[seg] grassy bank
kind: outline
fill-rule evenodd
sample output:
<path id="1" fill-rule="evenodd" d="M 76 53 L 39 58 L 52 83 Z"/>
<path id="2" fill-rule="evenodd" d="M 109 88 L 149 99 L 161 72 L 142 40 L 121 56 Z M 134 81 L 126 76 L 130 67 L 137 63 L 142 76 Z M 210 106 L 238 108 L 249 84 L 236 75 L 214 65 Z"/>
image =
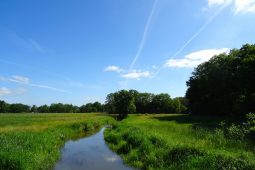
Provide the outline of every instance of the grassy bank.
<path id="1" fill-rule="evenodd" d="M 223 120 L 211 117 L 195 117 L 187 115 L 132 115 L 115 126 L 112 129 L 105 132 L 105 138 L 111 148 L 123 157 L 126 163 L 141 169 L 246 169 L 244 170 L 255 169 L 255 146 L 247 141 L 238 141 L 225 138 L 223 132 L 216 129 L 216 125 Z"/>
<path id="2" fill-rule="evenodd" d="M 0 170 L 16 169 L 14 170 L 22 169 L 26 170 L 33 169 L 51 169 L 60 156 L 60 149 L 68 139 L 75 138 L 94 132 L 104 124 L 114 121 L 111 117 L 101 114 L 0 114 Z"/>

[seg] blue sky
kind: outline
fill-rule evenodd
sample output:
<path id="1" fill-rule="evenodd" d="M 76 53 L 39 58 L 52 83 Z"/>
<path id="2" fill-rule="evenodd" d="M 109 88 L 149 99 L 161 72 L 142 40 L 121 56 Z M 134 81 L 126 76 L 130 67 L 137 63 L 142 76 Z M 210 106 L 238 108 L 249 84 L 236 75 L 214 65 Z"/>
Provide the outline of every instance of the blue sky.
<path id="1" fill-rule="evenodd" d="M 200 63 L 209 60 L 213 55 L 228 51 L 232 48 L 239 48 L 246 43 L 254 44 L 255 26 L 255 0 L 138 0 L 121 1 L 117 0 L 73 0 L 22 0 L 1 0 L 0 6 L 0 99 L 12 103 L 19 102 L 32 105 L 48 104 L 57 102 L 70 103 L 78 105 L 96 101 L 104 102 L 106 94 L 122 89 L 135 89 L 142 92 L 162 93 L 168 93 L 173 97 L 185 95 L 187 81 L 195 67 Z"/>

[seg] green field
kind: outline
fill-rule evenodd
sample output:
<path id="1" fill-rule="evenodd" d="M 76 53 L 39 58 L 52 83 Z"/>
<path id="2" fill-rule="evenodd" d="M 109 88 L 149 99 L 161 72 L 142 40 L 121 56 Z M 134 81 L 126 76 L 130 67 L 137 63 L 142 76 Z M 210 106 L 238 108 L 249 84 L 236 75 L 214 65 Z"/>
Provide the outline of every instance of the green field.
<path id="1" fill-rule="evenodd" d="M 187 115 L 165 115 L 132 115 L 114 126 L 112 130 L 107 130 L 105 133 L 105 138 L 111 148 L 123 157 L 126 163 L 141 169 L 246 169 L 255 169 L 255 146 L 247 141 L 242 141 L 232 140 L 225 137 L 222 131 L 216 130 L 217 126 L 222 120 L 214 117 L 199 117 Z"/>
<path id="2" fill-rule="evenodd" d="M 59 158 L 60 156 L 60 149 L 68 139 L 80 137 L 98 130 L 103 125 L 114 121 L 112 117 L 101 114 L 33 114 L 0 114 L 0 170 L 17 169 L 22 169 L 26 170 L 33 169 L 51 169 Z"/>
<path id="3" fill-rule="evenodd" d="M 103 124 L 112 124 L 113 128 L 105 131 L 105 138 L 111 149 L 119 153 L 127 164 L 140 169 L 246 169 L 255 169 L 255 147 L 251 142 L 234 140 L 225 137 L 222 131 L 217 129 L 219 123 L 223 120 L 215 117 L 202 117 L 186 115 L 169 114 L 129 115 L 127 119 L 117 122 L 110 116 L 103 114 L 28 114 L 0 114 L 0 170 L 17 169 L 51 169 L 59 158 L 61 148 L 67 140 L 81 137 L 96 132 Z"/>

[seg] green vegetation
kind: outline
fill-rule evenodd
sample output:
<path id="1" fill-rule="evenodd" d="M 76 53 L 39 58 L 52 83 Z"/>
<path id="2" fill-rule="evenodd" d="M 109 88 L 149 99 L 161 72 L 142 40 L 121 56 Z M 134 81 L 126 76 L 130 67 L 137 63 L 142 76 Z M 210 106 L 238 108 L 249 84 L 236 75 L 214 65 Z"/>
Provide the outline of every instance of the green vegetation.
<path id="1" fill-rule="evenodd" d="M 102 114 L 0 114 L 0 170 L 9 170 L 13 169 L 17 170 L 42 169 L 51 169 L 59 158 L 60 154 L 60 149 L 68 139 L 80 137 L 92 133 L 98 129 L 104 124 L 110 123 L 114 121 L 110 116 L 106 116 Z"/>
<path id="2" fill-rule="evenodd" d="M 172 99 L 169 94 L 163 93 L 155 95 L 156 94 L 148 93 L 141 93 L 135 90 L 121 90 L 114 93 L 112 93 L 108 94 L 106 100 L 105 109 L 108 113 L 113 114 L 119 114 L 119 118 L 121 119 L 126 118 L 128 114 L 137 113 L 184 113 L 187 109 L 187 102 L 185 98 L 179 97 Z"/>
<path id="3" fill-rule="evenodd" d="M 39 106 L 39 107 L 35 105 L 31 106 L 19 103 L 15 103 L 11 104 L 4 102 L 6 101 L 0 100 L 0 113 L 27 113 L 31 112 L 32 113 L 91 113 L 93 112 L 94 113 L 98 112 L 99 113 L 104 111 L 104 105 L 98 102 L 90 103 L 88 103 L 79 107 L 71 104 L 56 103 L 52 103 L 50 106 L 46 105 Z"/>
<path id="4" fill-rule="evenodd" d="M 244 117 L 248 113 L 255 112 L 255 45 L 250 45 L 246 44 L 240 49 L 234 49 L 228 54 L 221 54 L 198 66 L 195 70 L 187 83 L 188 88 L 187 91 L 186 96 L 189 100 L 189 109 L 192 114 L 201 115 L 216 115 L 223 116 L 225 115 L 239 117 Z"/>
<path id="5" fill-rule="evenodd" d="M 114 125 L 112 129 L 105 132 L 105 139 L 113 150 L 120 154 L 127 163 L 138 168 L 145 169 L 230 169 L 245 169 L 243 170 L 255 169 L 255 144 L 248 140 L 237 139 L 227 137 L 222 128 L 218 126 L 223 119 L 216 118 L 216 117 L 184 115 L 168 114 L 155 114 L 153 115 L 131 115 L 119 123 Z M 254 130 L 254 119 L 252 124 Z M 235 130 L 231 133 L 234 134 Z"/>
<path id="6" fill-rule="evenodd" d="M 169 94 L 161 93 L 162 94 L 142 93 L 135 90 L 122 90 L 108 95 L 105 105 L 95 102 L 78 107 L 73 105 L 60 103 L 40 106 L 29 106 L 22 104 L 9 104 L 0 100 L 0 113 L 45 112 L 59 113 L 64 112 L 70 113 L 83 112 L 97 112 L 106 111 L 110 113 L 118 114 L 120 119 L 125 119 L 118 123 L 111 117 L 101 114 L 6 114 L 0 115 L 0 169 L 49 169 L 59 157 L 59 150 L 66 140 L 95 130 L 103 124 L 108 123 L 113 123 L 112 129 L 105 130 L 105 139 L 111 148 L 123 157 L 126 162 L 135 167 L 143 169 L 239 169 L 247 170 L 255 168 L 255 113 L 255 87 L 255 45 L 245 45 L 240 49 L 234 49 L 228 54 L 221 54 L 202 64 L 197 67 L 187 82 L 188 89 L 185 97 L 171 98 Z M 187 115 L 173 114 L 158 114 L 161 113 L 192 113 Z M 143 113 L 140 115 L 128 115 L 132 113 Z M 238 123 L 237 118 L 241 118 Z"/>

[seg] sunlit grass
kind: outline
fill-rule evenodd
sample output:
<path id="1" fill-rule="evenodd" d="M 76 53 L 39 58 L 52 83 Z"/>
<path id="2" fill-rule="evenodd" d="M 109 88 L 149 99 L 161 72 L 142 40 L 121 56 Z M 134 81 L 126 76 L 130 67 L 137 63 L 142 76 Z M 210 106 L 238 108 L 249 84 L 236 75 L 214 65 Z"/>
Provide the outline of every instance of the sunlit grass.
<path id="1" fill-rule="evenodd" d="M 60 155 L 60 148 L 62 147 L 66 140 L 91 133 L 99 128 L 103 125 L 115 121 L 110 117 L 103 114 L 0 114 L 0 169 L 6 170 L 9 169 L 51 169 L 59 157 Z"/>
<path id="2" fill-rule="evenodd" d="M 255 148 L 249 141 L 238 141 L 225 138 L 224 134 L 216 130 L 217 124 L 223 120 L 215 117 L 198 117 L 186 115 L 162 115 L 132 115 L 127 119 L 123 120 L 116 128 L 110 131 L 106 131 L 106 135 L 105 137 L 111 148 L 116 151 L 131 165 L 146 169 L 196 169 L 215 169 L 219 168 L 232 169 L 255 169 Z M 158 141 L 159 145 L 155 145 Z"/>

